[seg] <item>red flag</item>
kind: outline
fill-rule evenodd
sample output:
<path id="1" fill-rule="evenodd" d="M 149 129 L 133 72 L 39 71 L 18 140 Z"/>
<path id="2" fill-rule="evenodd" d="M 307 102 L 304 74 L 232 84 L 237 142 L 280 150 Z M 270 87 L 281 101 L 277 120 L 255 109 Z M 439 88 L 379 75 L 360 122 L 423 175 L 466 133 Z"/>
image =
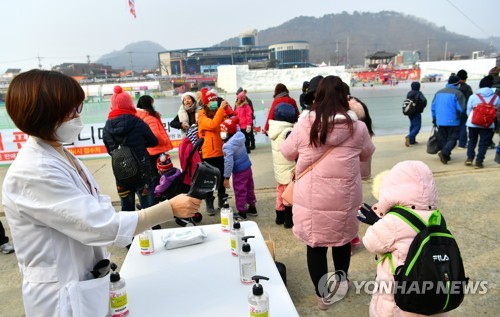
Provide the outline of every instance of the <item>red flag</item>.
<path id="1" fill-rule="evenodd" d="M 130 11 L 130 12 L 134 17 L 135 18 L 136 18 L 135 7 L 135 0 L 128 0 Z"/>

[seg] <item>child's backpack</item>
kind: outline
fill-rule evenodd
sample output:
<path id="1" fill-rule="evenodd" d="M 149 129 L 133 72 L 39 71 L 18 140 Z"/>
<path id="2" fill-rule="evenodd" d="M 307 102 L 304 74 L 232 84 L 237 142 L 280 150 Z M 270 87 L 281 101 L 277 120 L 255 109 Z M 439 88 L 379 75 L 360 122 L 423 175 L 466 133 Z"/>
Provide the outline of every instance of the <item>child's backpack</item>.
<path id="1" fill-rule="evenodd" d="M 444 219 L 438 209 L 430 216 L 428 225 L 417 213 L 410 209 L 402 206 L 397 206 L 388 212 L 399 217 L 415 230 L 417 234 L 411 244 L 404 264 L 394 269 L 390 252 L 384 257 L 389 257 L 394 274 L 395 284 L 393 289 L 396 305 L 404 311 L 427 315 L 446 312 L 457 308 L 464 299 L 464 289 L 469 280 L 465 276 L 464 268 L 458 245 L 453 236 L 448 230 Z"/>
<path id="2" fill-rule="evenodd" d="M 497 96 L 495 93 L 488 103 L 484 99 L 480 94 L 476 94 L 482 102 L 475 106 L 473 110 L 471 122 L 476 125 L 480 126 L 484 128 L 489 128 L 496 118 L 496 114 L 497 110 L 494 104 L 495 99 L 496 101 Z"/>
<path id="3" fill-rule="evenodd" d="M 402 108 L 403 115 L 410 116 L 416 113 L 417 111 L 417 105 L 415 101 L 411 99 L 406 99 L 403 101 Z"/>

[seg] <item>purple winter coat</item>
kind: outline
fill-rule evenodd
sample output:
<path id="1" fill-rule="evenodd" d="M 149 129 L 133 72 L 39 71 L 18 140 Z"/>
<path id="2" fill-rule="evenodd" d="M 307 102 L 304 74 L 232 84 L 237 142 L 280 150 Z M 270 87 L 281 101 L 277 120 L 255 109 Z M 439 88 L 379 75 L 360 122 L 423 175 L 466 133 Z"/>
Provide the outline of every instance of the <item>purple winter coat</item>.
<path id="1" fill-rule="evenodd" d="M 353 133 L 349 129 L 344 115 L 336 115 L 334 129 L 327 137 L 325 144 L 317 148 L 310 145 L 309 135 L 315 115 L 313 110 L 296 124 L 288 138 L 282 143 L 280 148 L 285 158 L 291 161 L 298 158 L 296 169 L 296 176 L 322 156 L 331 146 L 336 147 L 322 161 L 295 183 L 294 192 L 293 218 L 294 224 L 293 231 L 296 236 L 311 247 L 326 246 L 342 246 L 348 243 L 358 234 L 359 222 L 356 217 L 358 208 L 362 201 L 362 189 L 360 169 L 360 162 L 368 161 L 374 152 L 375 148 L 365 124 L 357 120 L 356 115 L 351 111 L 347 111 L 353 122 Z"/>

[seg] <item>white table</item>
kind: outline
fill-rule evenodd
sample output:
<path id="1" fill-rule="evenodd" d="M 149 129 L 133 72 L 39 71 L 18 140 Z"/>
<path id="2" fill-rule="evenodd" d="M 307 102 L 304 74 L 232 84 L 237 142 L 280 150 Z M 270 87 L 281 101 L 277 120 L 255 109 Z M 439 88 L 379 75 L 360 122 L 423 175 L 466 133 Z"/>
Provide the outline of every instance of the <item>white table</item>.
<path id="1" fill-rule="evenodd" d="M 119 270 L 121 275 L 125 280 L 129 306 L 130 316 L 150 317 L 155 316 L 211 316 L 249 316 L 247 297 L 253 285 L 246 285 L 240 282 L 238 257 L 232 256 L 230 251 L 229 234 L 222 232 L 220 225 L 212 225 L 200 226 L 208 236 L 203 243 L 170 250 L 164 248 L 161 238 L 166 232 L 186 230 L 185 228 L 154 230 L 155 253 L 148 255 L 141 255 L 137 237 L 133 242 L 122 266 Z M 257 274 L 269 277 L 270 281 L 262 280 L 261 283 L 270 296 L 270 306 L 269 317 L 281 316 L 292 317 L 298 314 L 265 243 L 264 239 L 256 223 L 252 221 L 242 221 L 242 226 L 245 230 L 245 235 L 254 235 L 256 237 L 248 240 L 256 255 Z"/>

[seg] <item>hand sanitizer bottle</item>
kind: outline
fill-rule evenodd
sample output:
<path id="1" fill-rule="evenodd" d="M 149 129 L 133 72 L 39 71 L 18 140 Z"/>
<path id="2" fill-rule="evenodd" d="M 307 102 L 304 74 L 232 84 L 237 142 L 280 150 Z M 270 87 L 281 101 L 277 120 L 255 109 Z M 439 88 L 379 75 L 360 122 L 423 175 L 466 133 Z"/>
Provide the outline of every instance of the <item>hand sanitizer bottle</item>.
<path id="1" fill-rule="evenodd" d="M 267 293 L 259 282 L 262 279 L 269 280 L 269 278 L 262 276 L 256 275 L 251 278 L 257 283 L 252 287 L 252 291 L 248 294 L 249 313 L 250 312 L 249 316 L 254 317 L 269 317 L 269 297 Z"/>
<path id="2" fill-rule="evenodd" d="M 223 232 L 228 232 L 231 230 L 233 222 L 233 211 L 228 202 L 227 203 L 227 198 L 224 198 L 224 202 L 223 206 L 220 211 L 221 223 L 221 228 Z"/>
<path id="3" fill-rule="evenodd" d="M 230 239 L 231 253 L 234 257 L 239 255 L 241 251 L 241 247 L 243 243 L 244 242 L 240 239 L 244 236 L 244 228 L 241 228 L 241 225 L 238 219 L 242 218 L 238 216 L 234 216 L 234 221 L 232 229 L 230 233 Z"/>
<path id="4" fill-rule="evenodd" d="M 110 317 L 121 317 L 129 314 L 128 303 L 126 289 L 126 284 L 124 279 L 120 277 L 120 273 L 116 272 L 117 266 L 115 263 L 111 263 L 111 270 L 113 271 L 110 275 Z"/>
<path id="5" fill-rule="evenodd" d="M 252 279 L 256 272 L 256 263 L 255 254 L 247 240 L 255 236 L 245 236 L 241 238 L 244 242 L 242 246 L 241 252 L 239 255 L 240 279 L 242 283 L 247 284 L 251 284 L 255 282 Z"/>
<path id="6" fill-rule="evenodd" d="M 152 254 L 154 251 L 154 243 L 153 232 L 150 228 L 139 235 L 139 241 L 141 254 L 146 255 Z"/>

